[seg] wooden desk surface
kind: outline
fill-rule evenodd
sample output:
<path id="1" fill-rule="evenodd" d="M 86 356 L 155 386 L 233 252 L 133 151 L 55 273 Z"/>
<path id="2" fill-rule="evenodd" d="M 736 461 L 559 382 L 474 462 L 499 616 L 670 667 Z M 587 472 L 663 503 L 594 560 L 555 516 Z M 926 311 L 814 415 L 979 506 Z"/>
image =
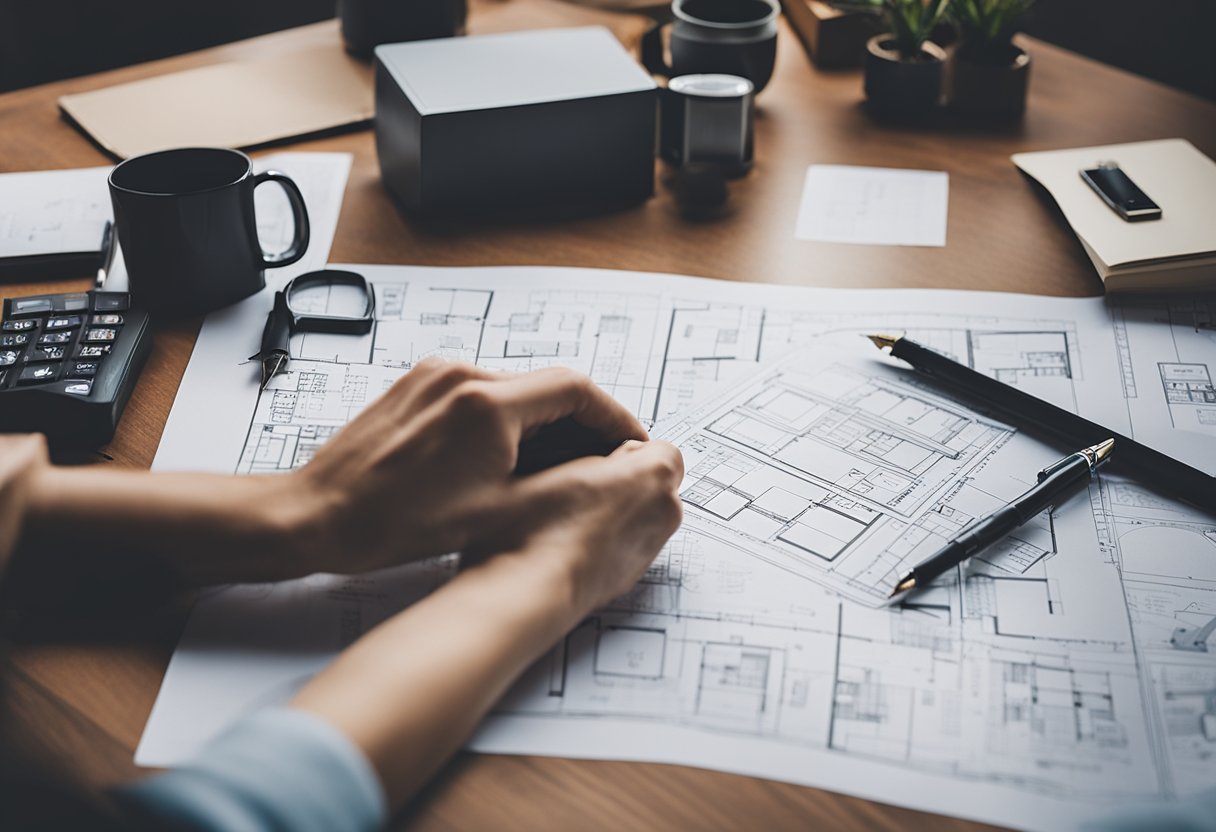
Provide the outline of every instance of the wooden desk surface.
<path id="1" fill-rule="evenodd" d="M 782 28 L 776 77 L 757 103 L 757 165 L 749 177 L 732 185 L 732 214 L 714 222 L 692 223 L 680 219 L 667 192 L 626 213 L 554 224 L 417 228 L 396 212 L 381 184 L 369 129 L 289 145 L 279 149 L 353 152 L 355 160 L 331 257 L 336 261 L 455 265 L 547 264 L 607 267 L 814 286 L 958 288 L 1068 295 L 1098 295 L 1102 288 L 1081 248 L 1056 211 L 1008 162 L 1012 152 L 1182 136 L 1216 157 L 1216 105 L 1030 40 L 1033 62 L 1029 109 L 1024 124 L 1005 131 L 936 128 L 896 129 L 876 125 L 862 112 L 859 74 L 815 72 L 789 30 Z M 399 821 L 403 829 L 558 828 L 979 829 L 971 824 L 806 788 L 681 767 L 536 758 L 461 755 Z M 37 726 L 45 745 L 96 786 L 135 776 L 132 756 L 186 615 L 180 607 L 101 632 L 70 627 L 30 638 L 16 648 L 9 698 L 19 718 Z M 948 246 L 938 249 L 849 246 L 796 241 L 793 228 L 807 164 L 836 163 L 947 170 L 951 177 Z M 58 96 L 213 62 L 289 50 L 338 38 L 332 21 L 193 54 L 0 96 L 0 171 L 96 166 L 111 161 L 57 114 Z M 198 329 L 195 321 L 163 330 L 109 453 L 118 465 L 149 467 Z M 34 286 L 0 286 L 0 296 L 81 288 L 84 280 Z"/>

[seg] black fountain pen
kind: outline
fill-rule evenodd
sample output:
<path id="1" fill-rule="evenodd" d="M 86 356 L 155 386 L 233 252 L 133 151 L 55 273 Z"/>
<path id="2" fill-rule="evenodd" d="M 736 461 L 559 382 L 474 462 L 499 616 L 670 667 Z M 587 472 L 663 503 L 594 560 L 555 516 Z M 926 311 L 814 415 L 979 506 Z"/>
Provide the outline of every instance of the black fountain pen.
<path id="1" fill-rule="evenodd" d="M 1079 481 L 1090 478 L 1109 458 L 1115 443 L 1113 438 L 1071 454 L 1039 472 L 1037 484 L 1007 505 L 967 526 L 959 535 L 930 557 L 918 565 L 899 582 L 891 594 L 888 603 L 918 588 L 922 588 L 940 576 L 1003 538 L 1050 506 L 1055 506 Z"/>
<path id="2" fill-rule="evenodd" d="M 1111 429 L 954 361 L 948 357 L 918 344 L 903 336 L 874 334 L 866 336 L 876 347 L 909 364 L 925 377 L 929 384 L 963 400 L 978 403 L 989 409 L 1000 419 L 1029 433 L 1046 435 L 1068 447 L 1092 445 L 1110 437 L 1117 441 L 1120 452 L 1115 464 L 1117 470 L 1156 490 L 1190 503 L 1210 513 L 1216 512 L 1216 477 Z"/>
<path id="3" fill-rule="evenodd" d="M 252 359 L 259 361 L 261 369 L 260 389 L 264 391 L 273 377 L 285 369 L 289 359 L 292 316 L 287 304 L 285 292 L 280 291 L 275 294 L 272 308 L 263 331 L 261 350 Z"/>

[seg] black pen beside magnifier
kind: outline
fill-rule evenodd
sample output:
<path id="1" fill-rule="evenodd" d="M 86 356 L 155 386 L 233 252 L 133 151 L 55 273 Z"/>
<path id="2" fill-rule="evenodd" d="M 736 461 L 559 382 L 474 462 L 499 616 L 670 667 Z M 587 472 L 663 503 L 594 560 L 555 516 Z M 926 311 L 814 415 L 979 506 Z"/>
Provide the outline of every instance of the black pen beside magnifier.
<path id="1" fill-rule="evenodd" d="M 371 331 L 375 320 L 375 298 L 373 288 L 362 275 L 349 271 L 326 269 L 299 275 L 287 283 L 283 290 L 277 292 L 263 332 L 260 351 L 250 359 L 259 361 L 261 368 L 260 390 L 265 390 L 272 378 L 285 370 L 290 359 L 290 340 L 294 333 L 316 333 L 364 335 Z"/>

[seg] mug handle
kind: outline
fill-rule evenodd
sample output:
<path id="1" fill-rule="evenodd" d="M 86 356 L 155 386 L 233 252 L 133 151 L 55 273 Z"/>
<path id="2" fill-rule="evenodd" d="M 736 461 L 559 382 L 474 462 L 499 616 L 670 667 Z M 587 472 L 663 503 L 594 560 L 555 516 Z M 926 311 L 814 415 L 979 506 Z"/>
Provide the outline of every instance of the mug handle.
<path id="1" fill-rule="evenodd" d="M 670 78 L 675 72 L 665 61 L 662 37 L 662 32 L 667 23 L 661 23 L 655 25 L 643 35 L 640 48 L 641 54 L 641 61 L 646 70 L 652 74 Z"/>
<path id="2" fill-rule="evenodd" d="M 267 254 L 264 250 L 259 254 L 263 267 L 268 268 L 282 267 L 293 264 L 300 260 L 307 250 L 310 239 L 310 226 L 307 211 L 302 194 L 294 181 L 287 176 L 276 171 L 267 171 L 254 175 L 254 189 L 263 183 L 271 181 L 278 183 L 284 190 L 288 199 L 293 217 L 294 235 L 291 244 L 285 251 L 275 254 Z"/>

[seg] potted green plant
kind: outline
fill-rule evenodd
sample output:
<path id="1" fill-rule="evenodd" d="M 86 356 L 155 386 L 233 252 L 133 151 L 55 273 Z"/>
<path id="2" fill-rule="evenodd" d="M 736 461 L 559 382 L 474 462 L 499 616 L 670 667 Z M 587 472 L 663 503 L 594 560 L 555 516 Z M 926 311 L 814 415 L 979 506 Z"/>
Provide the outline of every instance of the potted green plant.
<path id="1" fill-rule="evenodd" d="M 1033 4 L 1033 0 L 952 0 L 951 15 L 959 30 L 960 40 L 948 70 L 948 100 L 951 108 L 961 113 L 996 118 L 1017 119 L 1024 113 L 1030 66 L 1030 55 L 1011 41 L 1023 16 Z"/>
<path id="2" fill-rule="evenodd" d="M 865 67 L 865 92 L 870 107 L 878 115 L 902 120 L 917 119 L 933 111 L 940 102 L 946 56 L 943 50 L 928 38 L 941 21 L 951 0 L 880 0 L 889 31 L 868 40 Z"/>

